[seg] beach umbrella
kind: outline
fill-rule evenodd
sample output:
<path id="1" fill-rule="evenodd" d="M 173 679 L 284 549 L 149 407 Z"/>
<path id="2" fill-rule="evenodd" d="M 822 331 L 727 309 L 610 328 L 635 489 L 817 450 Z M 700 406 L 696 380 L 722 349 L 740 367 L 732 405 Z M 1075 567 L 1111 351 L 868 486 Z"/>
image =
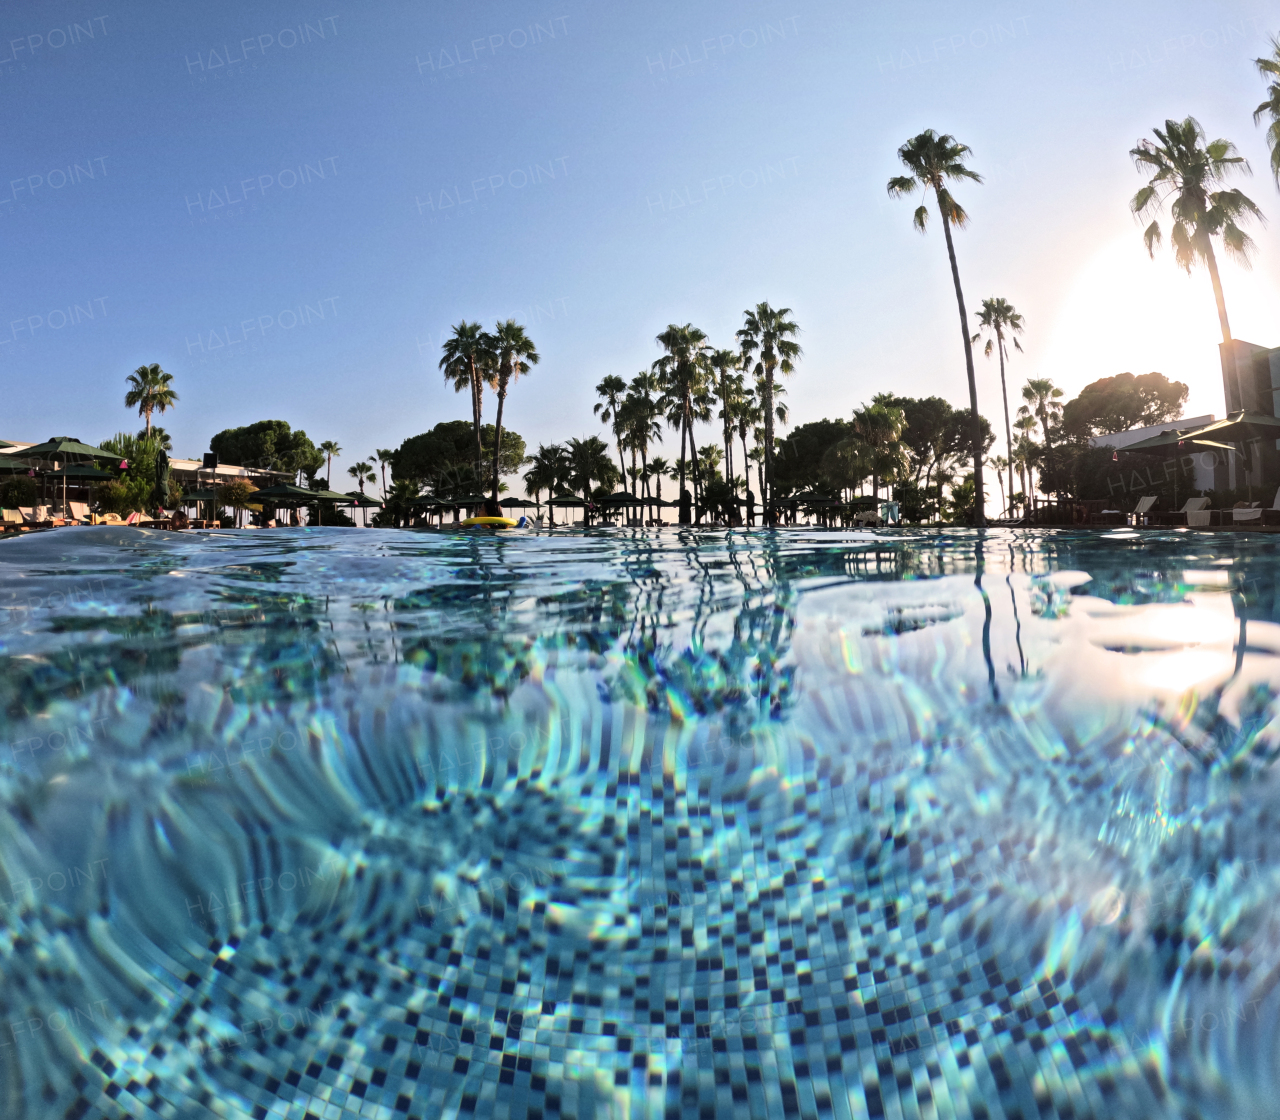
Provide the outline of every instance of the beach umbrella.
<path id="1" fill-rule="evenodd" d="M 1187 446 L 1204 447 L 1216 449 L 1235 450 L 1227 444 L 1199 438 L 1199 433 L 1204 429 L 1170 429 L 1157 435 L 1117 449 L 1121 453 L 1157 451 L 1179 446 Z"/>
<path id="2" fill-rule="evenodd" d="M 118 460 L 120 457 L 111 452 L 88 445 L 72 437 L 62 436 L 50 438 L 43 443 L 22 449 L 20 453 L 23 458 L 34 459 L 70 461 L 88 459 L 97 459 Z"/>
<path id="3" fill-rule="evenodd" d="M 114 475 L 88 464 L 69 464 L 46 473 L 49 477 L 60 478 L 113 479 Z M 23 468 L 24 472 L 30 468 Z"/>
<path id="4" fill-rule="evenodd" d="M 365 508 L 382 507 L 385 503 L 374 498 L 355 492 L 348 492 L 346 504 L 352 505 L 357 508 Z"/>
<path id="5" fill-rule="evenodd" d="M 315 500 L 318 492 L 289 483 L 280 482 L 254 492 L 253 497 L 255 504 L 264 501 L 274 505 L 290 505 L 307 504 Z M 210 500 L 216 497 L 216 491 L 200 491 Z"/>
<path id="6" fill-rule="evenodd" d="M 155 471 L 155 500 L 158 508 L 162 508 L 167 502 L 169 485 L 170 465 L 167 453 L 161 448 L 156 458 Z"/>
<path id="7" fill-rule="evenodd" d="M 581 498 L 571 493 L 566 492 L 562 492 L 548 500 L 548 505 L 568 507 L 581 507 L 586 505 L 585 501 Z"/>
<path id="8" fill-rule="evenodd" d="M 499 503 L 500 506 L 507 509 L 519 509 L 536 508 L 538 504 L 528 499 L 524 499 L 513 497 L 509 497 L 502 499 Z"/>

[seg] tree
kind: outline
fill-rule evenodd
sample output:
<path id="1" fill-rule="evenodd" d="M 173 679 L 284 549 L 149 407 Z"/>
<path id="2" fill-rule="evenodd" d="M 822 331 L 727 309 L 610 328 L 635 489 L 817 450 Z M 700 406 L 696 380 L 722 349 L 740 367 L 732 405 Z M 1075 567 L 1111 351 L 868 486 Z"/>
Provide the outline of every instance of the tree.
<path id="1" fill-rule="evenodd" d="M 755 371 L 762 385 L 761 403 L 764 433 L 764 481 L 762 487 L 762 499 L 766 522 L 770 518 L 774 446 L 774 371 L 790 376 L 802 352 L 795 338 L 799 331 L 798 325 L 787 317 L 792 313 L 790 308 L 773 309 L 766 301 L 744 312 L 744 326 L 737 333 L 740 347 L 748 360 L 755 359 Z"/>
<path id="2" fill-rule="evenodd" d="M 358 461 L 348 468 L 348 473 L 358 484 L 359 493 L 363 496 L 365 483 L 375 481 L 376 475 L 371 465 L 365 461 Z"/>
<path id="3" fill-rule="evenodd" d="M 983 475 L 982 425 L 977 402 L 976 380 L 968 321 L 951 230 L 953 225 L 963 229 L 969 220 L 967 214 L 951 194 L 946 184 L 948 180 L 969 180 L 981 184 L 982 178 L 964 164 L 971 150 L 947 134 L 938 135 L 931 129 L 926 129 L 899 148 L 898 155 L 911 174 L 890 179 L 887 190 L 892 197 L 900 197 L 920 189 L 925 192 L 932 187 L 942 221 L 960 319 L 969 391 L 971 419 L 971 447 L 975 492 L 978 496 L 975 525 L 985 526 Z M 922 204 L 914 211 L 914 224 L 921 233 L 925 232 L 929 215 L 927 206 Z"/>
<path id="4" fill-rule="evenodd" d="M 624 395 L 627 389 L 627 385 L 623 378 L 616 375 L 608 375 L 597 384 L 596 392 L 602 399 L 593 406 L 593 413 L 599 416 L 602 422 L 606 424 L 612 422 L 619 458 L 619 465 L 625 479 L 625 463 L 623 455 L 622 429 L 619 412 Z"/>
<path id="5" fill-rule="evenodd" d="M 977 315 L 980 330 L 972 336 L 972 342 L 977 342 L 983 330 L 991 332 L 994 337 L 988 338 L 983 352 L 989 359 L 994 349 L 998 350 L 1003 409 L 1006 431 L 1008 457 L 1002 460 L 1008 473 L 1010 499 L 1013 494 L 1012 438 L 1005 369 L 1007 357 L 1006 332 L 1016 349 L 1023 350 L 1015 335 L 1023 331 L 1023 317 L 1002 297 L 991 297 L 983 300 L 981 312 Z"/>
<path id="6" fill-rule="evenodd" d="M 632 458 L 632 494 L 637 497 L 636 486 L 637 477 L 643 480 L 647 494 L 647 460 L 649 444 L 661 437 L 661 429 L 657 419 L 659 412 L 653 394 L 658 388 L 656 379 L 650 371 L 642 371 L 632 382 L 628 392 L 621 405 L 620 418 L 624 433 L 624 443 L 630 449 Z M 640 471 L 638 477 L 635 463 L 637 452 L 640 457 Z"/>
<path id="7" fill-rule="evenodd" d="M 318 450 L 324 454 L 326 462 L 326 485 L 331 489 L 331 478 L 332 460 L 336 457 L 340 457 L 341 448 L 336 441 L 330 440 L 325 440 L 318 446 Z"/>
<path id="8" fill-rule="evenodd" d="M 236 480 L 219 486 L 215 500 L 215 506 L 232 508 L 235 527 L 240 527 L 242 511 L 251 504 L 251 496 L 257 489 L 245 480 Z"/>
<path id="9" fill-rule="evenodd" d="M 565 448 L 558 444 L 540 445 L 537 452 L 524 461 L 530 467 L 522 477 L 527 491 L 538 501 L 541 492 L 546 491 L 552 498 L 567 480 L 569 469 Z M 550 507 L 550 523 L 554 525 L 554 507 Z"/>
<path id="10" fill-rule="evenodd" d="M 891 479 L 907 469 L 907 455 L 900 440 L 906 423 L 904 410 L 894 405 L 891 395 L 881 394 L 874 397 L 871 405 L 863 405 L 853 413 L 853 436 L 865 449 L 865 458 L 871 470 L 873 486 L 872 493 L 875 499 L 879 499 L 880 477 Z"/>
<path id="11" fill-rule="evenodd" d="M 387 467 L 393 464 L 395 451 L 389 449 L 377 449 L 373 457 L 380 467 L 382 482 L 382 491 L 384 500 L 388 493 L 386 477 L 386 473 Z"/>
<path id="12" fill-rule="evenodd" d="M 583 495 L 585 501 L 591 501 L 594 481 L 598 486 L 611 489 L 620 477 L 612 463 L 608 445 L 594 435 L 580 439 L 571 437 L 566 446 L 568 469 L 568 484 Z"/>
<path id="13" fill-rule="evenodd" d="M 700 407 L 705 401 L 706 354 L 709 349 L 705 332 L 687 323 L 683 325 L 671 324 L 656 339 L 667 353 L 653 363 L 653 371 L 659 379 L 663 389 L 662 403 L 670 426 L 679 428 L 681 435 L 679 467 L 681 495 L 685 489 L 686 465 L 686 439 L 695 479 L 697 475 L 697 456 L 692 427 Z"/>
<path id="14" fill-rule="evenodd" d="M 1022 390 L 1022 397 L 1027 403 L 1020 407 L 1019 416 L 1033 417 L 1040 423 L 1044 438 L 1044 444 L 1050 471 L 1054 471 L 1054 452 L 1050 428 L 1051 423 L 1057 422 L 1061 417 L 1063 407 L 1061 403 L 1062 390 L 1053 385 L 1052 380 L 1047 378 L 1028 379 Z"/>
<path id="15" fill-rule="evenodd" d="M 494 338 L 482 329 L 479 323 L 469 323 L 464 320 L 452 327 L 453 335 L 445 342 L 439 365 L 447 381 L 453 384 L 457 393 L 468 387 L 471 394 L 474 443 L 474 466 L 477 480 L 482 476 L 484 452 L 482 444 L 482 400 L 483 386 L 486 378 L 492 386 L 496 355 Z"/>
<path id="16" fill-rule="evenodd" d="M 707 362 L 715 373 L 715 390 L 720 402 L 720 417 L 722 421 L 724 448 L 725 479 L 732 488 L 733 478 L 732 447 L 733 425 L 735 405 L 744 388 L 743 375 L 736 373 L 740 360 L 738 353 L 732 350 L 722 349 L 711 352 Z"/>
<path id="17" fill-rule="evenodd" d="M 325 454 L 318 449 L 301 429 L 293 431 L 287 422 L 276 420 L 265 420 L 243 427 L 222 430 L 210 439 L 210 449 L 222 462 L 287 473 L 295 477 L 301 473 L 311 480 L 325 464 Z"/>
<path id="18" fill-rule="evenodd" d="M 1062 413 L 1062 425 L 1066 435 L 1081 439 L 1164 423 L 1180 417 L 1189 392 L 1186 383 L 1169 380 L 1158 372 L 1135 376 L 1126 372 L 1097 380 L 1085 386 L 1078 396 L 1065 404 Z"/>
<path id="19" fill-rule="evenodd" d="M 165 429 L 159 426 L 155 426 L 151 428 L 149 437 L 146 428 L 138 432 L 138 439 L 150 438 L 156 441 L 158 446 L 167 452 L 172 451 L 173 447 L 171 438 Z"/>
<path id="20" fill-rule="evenodd" d="M 492 461 L 492 498 L 495 503 L 498 499 L 499 489 L 500 457 L 502 441 L 502 420 L 505 401 L 510 384 L 521 376 L 528 373 L 532 365 L 540 362 L 540 357 L 524 329 L 512 319 L 497 323 L 492 343 L 497 363 L 497 392 L 498 402 L 495 426 L 495 438 Z"/>
<path id="21" fill-rule="evenodd" d="M 1267 88 L 1267 98 L 1254 110 L 1253 117 L 1255 125 L 1260 123 L 1264 116 L 1269 115 L 1271 119 L 1266 131 L 1266 137 L 1270 152 L 1270 165 L 1276 184 L 1280 188 L 1280 36 L 1271 36 L 1272 56 L 1265 58 L 1256 58 L 1254 62 L 1263 80 L 1271 79 Z"/>
<path id="22" fill-rule="evenodd" d="M 438 422 L 430 431 L 407 438 L 392 455 L 391 466 L 394 479 L 409 479 L 435 483 L 438 489 L 450 489 L 451 493 L 469 493 L 475 491 L 482 481 L 474 475 L 474 454 L 472 425 L 468 420 Z M 499 458 L 501 475 L 513 475 L 521 469 L 526 456 L 525 442 L 518 432 L 506 430 Z M 495 444 L 496 430 L 494 424 L 482 425 L 482 452 L 491 455 Z"/>
<path id="23" fill-rule="evenodd" d="M 146 434 L 150 436 L 152 411 L 163 413 L 175 405 L 179 398 L 172 388 L 172 375 L 165 373 L 157 363 L 141 366 L 126 379 L 130 387 L 125 398 L 126 407 L 137 407 L 138 414 L 146 418 Z"/>
<path id="24" fill-rule="evenodd" d="M 668 460 L 657 455 L 648 462 L 646 473 L 654 480 L 656 488 L 656 500 L 660 511 L 662 502 L 661 487 L 662 477 L 672 477 L 672 467 Z"/>
<path id="25" fill-rule="evenodd" d="M 1129 152 L 1140 172 L 1150 172 L 1150 181 L 1134 195 L 1129 207 L 1136 217 L 1161 211 L 1167 201 L 1172 221 L 1170 239 L 1177 264 L 1190 274 L 1194 264 L 1204 263 L 1210 276 L 1225 344 L 1233 341 L 1212 239 L 1217 236 L 1228 255 L 1247 267 L 1254 243 L 1238 223 L 1263 216 L 1257 205 L 1238 189 L 1219 189 L 1236 170 L 1249 174 L 1249 165 L 1228 140 L 1220 139 L 1207 143 L 1203 129 L 1192 116 L 1180 121 L 1166 120 L 1164 130 L 1152 129 L 1159 143 L 1144 138 Z M 1153 220 L 1144 232 L 1144 242 L 1152 259 L 1163 235 L 1158 220 Z"/>
<path id="26" fill-rule="evenodd" d="M 775 485 L 778 495 L 785 497 L 795 493 L 823 488 L 827 485 L 856 486 L 865 473 L 851 480 L 848 476 L 849 461 L 846 455 L 838 463 L 835 458 L 828 458 L 829 453 L 854 435 L 851 422 L 839 418 L 832 420 L 824 418 L 797 427 L 777 444 L 775 458 Z"/>

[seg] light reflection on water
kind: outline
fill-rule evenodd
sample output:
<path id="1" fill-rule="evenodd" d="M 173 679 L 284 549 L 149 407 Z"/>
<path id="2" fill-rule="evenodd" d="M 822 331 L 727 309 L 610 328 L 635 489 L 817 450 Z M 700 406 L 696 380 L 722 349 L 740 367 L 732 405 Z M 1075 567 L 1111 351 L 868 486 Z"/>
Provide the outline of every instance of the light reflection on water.
<path id="1" fill-rule="evenodd" d="M 1276 551 L 1266 536 L 1016 533 L 618 533 L 487 536 L 336 530 L 170 535 L 99 528 L 42 534 L 0 544 L 0 1102 L 5 1116 L 353 1115 L 610 1116 L 1267 1116 L 1277 1096 L 1276 755 L 1280 748 Z"/>

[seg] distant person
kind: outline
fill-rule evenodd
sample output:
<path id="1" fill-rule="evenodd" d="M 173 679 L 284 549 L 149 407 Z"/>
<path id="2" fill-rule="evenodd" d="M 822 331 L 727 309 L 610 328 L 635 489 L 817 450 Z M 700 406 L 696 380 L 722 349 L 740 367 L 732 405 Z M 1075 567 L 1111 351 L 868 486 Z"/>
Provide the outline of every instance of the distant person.
<path id="1" fill-rule="evenodd" d="M 488 497 L 483 504 L 481 516 L 488 517 L 500 518 L 504 516 L 503 512 L 497 500 Z"/>
<path id="2" fill-rule="evenodd" d="M 692 524 L 692 496 L 690 492 L 686 487 L 681 489 L 679 501 L 679 524 Z"/>
<path id="3" fill-rule="evenodd" d="M 746 493 L 746 525 L 753 526 L 755 522 L 755 497 L 752 491 L 748 489 Z"/>
<path id="4" fill-rule="evenodd" d="M 189 520 L 187 514 L 181 510 L 176 510 L 171 519 L 171 528 L 174 530 L 184 530 L 189 528 Z"/>

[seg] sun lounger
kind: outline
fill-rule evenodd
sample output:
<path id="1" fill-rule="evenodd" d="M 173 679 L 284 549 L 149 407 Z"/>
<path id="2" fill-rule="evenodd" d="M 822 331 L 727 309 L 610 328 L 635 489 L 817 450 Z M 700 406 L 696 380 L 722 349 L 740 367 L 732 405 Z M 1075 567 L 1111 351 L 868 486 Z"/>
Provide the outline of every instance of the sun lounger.
<path id="1" fill-rule="evenodd" d="M 1280 524 L 1280 490 L 1278 490 L 1271 507 L 1266 509 L 1260 508 L 1260 502 L 1253 502 L 1246 508 L 1236 508 L 1232 510 L 1232 521 L 1236 524 Z"/>
<path id="2" fill-rule="evenodd" d="M 1163 525 L 1189 525 L 1194 524 L 1207 525 L 1209 522 L 1207 518 L 1194 522 L 1190 521 L 1190 515 L 1207 512 L 1210 499 L 1206 497 L 1194 497 L 1188 499 L 1180 509 L 1158 516 L 1157 523 Z"/>
<path id="3" fill-rule="evenodd" d="M 76 522 L 88 523 L 90 520 L 90 511 L 88 503 L 70 502 L 68 504 L 71 516 Z"/>

